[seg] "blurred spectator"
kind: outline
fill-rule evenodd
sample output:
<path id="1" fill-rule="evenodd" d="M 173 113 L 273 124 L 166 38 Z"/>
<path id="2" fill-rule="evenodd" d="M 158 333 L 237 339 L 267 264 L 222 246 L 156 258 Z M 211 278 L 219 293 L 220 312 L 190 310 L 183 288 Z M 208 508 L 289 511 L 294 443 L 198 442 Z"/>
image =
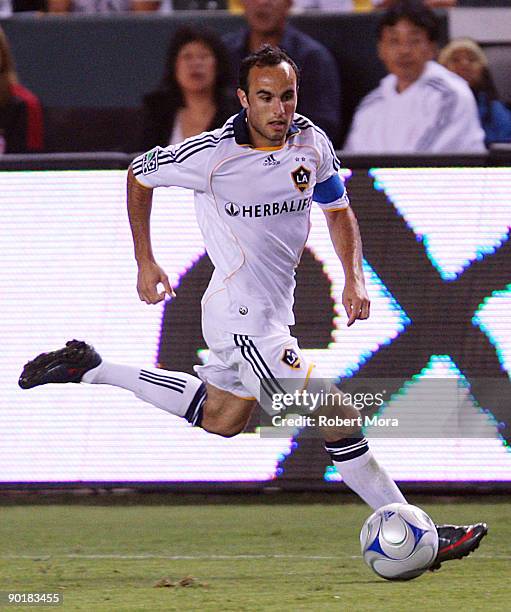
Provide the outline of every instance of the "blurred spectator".
<path id="1" fill-rule="evenodd" d="M 511 110 L 498 99 L 498 94 L 488 66 L 488 61 L 481 47 L 473 40 L 466 38 L 460 38 L 449 43 L 441 52 L 439 56 L 439 62 L 448 69 L 462 77 L 469 85 L 476 99 L 481 123 L 485 132 L 487 145 L 496 142 L 511 142 Z"/>
<path id="2" fill-rule="evenodd" d="M 15 69 L 14 62 L 5 33 L 0 27 L 0 153 L 21 153 L 43 150 L 43 122 L 41 105 L 37 97 L 31 92 L 20 84 Z"/>
<path id="3" fill-rule="evenodd" d="M 234 85 L 237 86 L 237 77 L 241 60 L 248 54 L 257 50 L 264 44 L 282 47 L 299 66 L 301 74 L 297 112 L 302 113 L 326 131 L 330 138 L 335 142 L 338 138 L 340 127 L 340 116 L 341 102 L 339 72 L 336 62 L 328 50 L 314 39 L 292 27 L 286 22 L 292 4 L 292 0 L 243 0 L 245 16 L 248 26 L 235 33 L 225 34 L 224 39 L 232 58 Z"/>
<path id="4" fill-rule="evenodd" d="M 423 0 L 423 4 L 427 7 L 432 9 L 439 8 L 448 8 L 453 7 L 457 5 L 457 0 Z M 380 9 L 387 9 L 397 4 L 400 0 L 372 0 L 374 7 Z"/>
<path id="5" fill-rule="evenodd" d="M 168 48 L 166 69 L 159 89 L 144 97 L 143 139 L 140 145 L 141 150 L 146 150 L 157 145 L 164 146 L 177 143 L 189 137 L 221 126 L 227 118 L 239 110 L 239 103 L 228 87 L 230 73 L 226 49 L 218 36 L 209 30 L 183 27 L 176 32 Z"/>
<path id="6" fill-rule="evenodd" d="M 133 11 L 139 12 L 150 11 L 157 11 L 160 7 L 160 0 L 47 0 L 47 10 L 51 13 L 84 13 L 89 14 L 94 13 L 115 13 Z"/>
<path id="7" fill-rule="evenodd" d="M 473 153 L 485 151 L 484 142 L 484 132 L 481 127 L 474 98 L 465 82 L 434 61 L 438 36 L 438 24 L 435 14 L 419 2 L 400 2 L 381 16 L 377 31 L 379 56 L 390 74 L 381 81 L 379 86 L 365 97 L 357 108 L 345 146 L 345 151 L 369 153 Z"/>
<path id="8" fill-rule="evenodd" d="M 354 9 L 354 4 L 353 0 L 293 0 L 293 7 L 295 11 L 318 10 L 332 12 L 352 12 Z"/>
<path id="9" fill-rule="evenodd" d="M 368 12 L 381 9 L 388 9 L 401 0 L 294 0 L 294 8 L 300 10 L 319 10 L 333 12 Z M 449 8 L 457 5 L 457 0 L 422 0 L 424 5 L 430 8 Z"/>

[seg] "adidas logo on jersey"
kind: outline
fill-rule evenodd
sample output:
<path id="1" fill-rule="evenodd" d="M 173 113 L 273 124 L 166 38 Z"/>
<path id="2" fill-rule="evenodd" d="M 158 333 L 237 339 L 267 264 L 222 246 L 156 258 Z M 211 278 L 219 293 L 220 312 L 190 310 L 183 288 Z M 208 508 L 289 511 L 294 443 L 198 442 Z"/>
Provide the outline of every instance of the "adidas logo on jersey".
<path id="1" fill-rule="evenodd" d="M 275 166 L 280 165 L 281 162 L 275 159 L 274 155 L 272 154 L 271 154 L 267 157 L 266 157 L 262 165 L 267 167 L 270 166 Z"/>

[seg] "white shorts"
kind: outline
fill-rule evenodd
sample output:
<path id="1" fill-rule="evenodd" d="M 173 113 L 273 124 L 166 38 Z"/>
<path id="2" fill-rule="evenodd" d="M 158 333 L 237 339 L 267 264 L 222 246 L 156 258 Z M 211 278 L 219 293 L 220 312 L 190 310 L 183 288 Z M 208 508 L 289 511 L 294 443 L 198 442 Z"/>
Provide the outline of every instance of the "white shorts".
<path id="1" fill-rule="evenodd" d="M 202 322 L 203 334 L 210 351 L 207 364 L 193 368 L 202 381 L 247 400 L 267 400 L 275 394 L 289 393 L 307 388 L 315 366 L 307 360 L 287 326 L 274 325 L 268 334 L 252 336 L 223 331 L 218 328 L 218 320 L 209 309 L 207 313 L 203 312 Z M 267 396 L 262 399 L 261 394 Z M 319 375 L 314 371 L 315 376 Z"/>

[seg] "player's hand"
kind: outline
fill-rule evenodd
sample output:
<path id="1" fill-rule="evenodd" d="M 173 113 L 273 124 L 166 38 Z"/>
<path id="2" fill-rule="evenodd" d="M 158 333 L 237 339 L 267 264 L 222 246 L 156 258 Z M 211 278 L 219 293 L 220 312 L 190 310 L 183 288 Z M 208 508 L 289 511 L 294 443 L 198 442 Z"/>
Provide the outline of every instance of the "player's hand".
<path id="1" fill-rule="evenodd" d="M 348 317 L 347 327 L 351 326 L 357 319 L 364 320 L 368 318 L 370 314 L 370 301 L 364 284 L 362 283 L 352 282 L 354 283 L 346 283 L 342 297 L 342 302 Z"/>
<path id="2" fill-rule="evenodd" d="M 175 297 L 175 293 L 170 284 L 168 277 L 162 268 L 155 262 L 146 262 L 139 265 L 137 283 L 137 289 L 140 300 L 148 304 L 156 304 L 162 301 L 167 294 L 170 297 Z M 160 283 L 163 287 L 163 291 L 159 292 L 157 287 Z"/>

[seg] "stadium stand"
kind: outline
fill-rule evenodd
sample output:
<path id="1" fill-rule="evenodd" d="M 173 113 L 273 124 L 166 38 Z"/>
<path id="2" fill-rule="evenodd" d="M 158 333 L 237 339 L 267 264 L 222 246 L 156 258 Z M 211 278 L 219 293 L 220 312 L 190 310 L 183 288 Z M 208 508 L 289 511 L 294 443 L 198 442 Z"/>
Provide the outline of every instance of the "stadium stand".
<path id="1" fill-rule="evenodd" d="M 39 95 L 46 110 L 49 151 L 86 151 L 96 139 L 99 144 L 94 150 L 130 150 L 130 121 L 137 120 L 137 109 L 144 93 L 154 88 L 159 81 L 164 67 L 166 47 L 170 36 L 182 23 L 207 25 L 223 34 L 239 29 L 243 22 L 239 16 L 229 15 L 221 11 L 211 11 L 206 14 L 184 12 L 167 16 L 130 14 L 119 16 L 53 16 L 36 20 L 16 17 L 1 22 L 11 41 L 22 81 Z M 344 91 L 341 111 L 342 119 L 341 137 L 346 130 L 357 102 L 377 84 L 385 72 L 377 57 L 373 42 L 377 16 L 373 14 L 310 14 L 291 16 L 290 24 L 312 36 L 320 37 L 321 41 L 332 53 L 345 76 Z M 443 41 L 447 34 L 447 17 L 442 15 Z M 130 69 L 126 70 L 126 57 L 130 62 Z M 106 125 L 109 129 L 100 136 Z M 118 125 L 113 127 L 113 117 Z"/>

